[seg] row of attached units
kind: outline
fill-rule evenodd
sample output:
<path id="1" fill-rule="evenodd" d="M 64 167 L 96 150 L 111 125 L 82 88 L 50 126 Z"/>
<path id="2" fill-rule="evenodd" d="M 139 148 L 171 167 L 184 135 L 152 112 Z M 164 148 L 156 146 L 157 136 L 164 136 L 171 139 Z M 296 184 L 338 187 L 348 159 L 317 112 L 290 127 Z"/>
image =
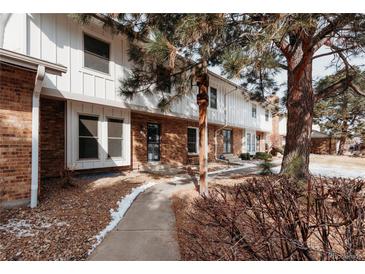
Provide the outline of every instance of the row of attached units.
<path id="1" fill-rule="evenodd" d="M 5 206 L 28 204 L 31 198 L 34 207 L 40 179 L 61 176 L 66 169 L 88 172 L 103 171 L 107 169 L 139 169 L 151 163 L 156 164 L 183 165 L 197 163 L 198 153 L 198 107 L 196 103 L 196 89 L 192 87 L 191 94 L 174 104 L 170 112 L 163 113 L 157 107 L 159 97 L 141 94 L 128 101 L 119 94 L 120 82 L 130 71 L 132 65 L 128 59 L 128 40 L 122 35 L 114 35 L 103 28 L 100 22 L 93 22 L 87 25 L 81 25 L 65 14 L 0 14 L 0 156 L 0 203 Z M 208 128 L 209 161 L 220 158 L 225 154 L 255 153 L 268 150 L 275 139 L 273 128 L 277 127 L 271 111 L 272 105 L 251 101 L 247 93 L 235 84 L 214 73 L 210 73 Z M 174 94 L 173 88 L 169 93 Z"/>

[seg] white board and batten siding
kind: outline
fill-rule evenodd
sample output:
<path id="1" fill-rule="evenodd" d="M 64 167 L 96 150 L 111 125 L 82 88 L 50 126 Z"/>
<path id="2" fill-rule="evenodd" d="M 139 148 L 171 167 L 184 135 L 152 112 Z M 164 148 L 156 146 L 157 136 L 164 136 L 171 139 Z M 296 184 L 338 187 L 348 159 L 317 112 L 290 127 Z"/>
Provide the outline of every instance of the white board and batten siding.
<path id="1" fill-rule="evenodd" d="M 22 17 L 17 20 L 26 20 L 27 38 L 27 54 L 39 58 L 64 65 L 68 68 L 67 73 L 61 76 L 46 76 L 45 85 L 49 90 L 60 91 L 67 98 L 78 98 L 83 101 L 94 102 L 97 98 L 104 105 L 112 101 L 114 106 L 157 111 L 158 96 L 138 95 L 130 102 L 126 101 L 119 95 L 120 79 L 124 78 L 129 71 L 131 64 L 128 59 L 128 43 L 126 37 L 119 35 L 113 35 L 107 30 L 96 24 L 80 25 L 65 14 L 26 14 L 26 18 Z M 265 111 L 263 107 L 257 104 L 257 119 L 251 119 L 251 102 L 246 100 L 240 91 L 230 92 L 235 86 L 226 81 L 212 75 L 210 81 L 210 85 L 217 89 L 217 109 L 208 109 L 208 120 L 212 123 L 224 124 L 225 120 L 224 113 L 224 93 L 228 92 L 227 105 L 228 124 L 232 126 L 255 129 L 266 132 L 271 131 L 271 114 L 269 123 L 265 122 Z M 110 61 L 109 74 L 102 73 L 83 67 L 83 32 L 110 44 Z M 196 103 L 196 87 L 194 92 L 174 104 L 172 111 L 173 115 L 197 119 L 198 113 L 198 107 Z"/>
<path id="2" fill-rule="evenodd" d="M 157 106 L 158 96 L 138 95 L 131 101 L 127 101 L 119 95 L 120 79 L 124 79 L 132 66 L 128 58 L 128 41 L 123 35 L 114 35 L 100 25 L 95 24 L 81 25 L 65 14 L 11 14 L 5 29 L 4 48 L 20 52 L 37 58 L 67 66 L 67 72 L 61 76 L 46 75 L 45 86 L 42 92 L 50 96 L 64 97 L 69 103 L 67 130 L 68 141 L 73 147 L 68 147 L 71 157 L 68 161 L 68 166 L 77 164 L 79 168 L 89 168 L 114 164 L 103 161 L 97 162 L 77 162 L 75 150 L 75 125 L 70 123 L 76 123 L 75 116 L 80 107 L 78 102 L 82 102 L 83 108 L 91 108 L 85 105 L 90 105 L 93 111 L 104 113 L 117 110 L 128 114 L 130 120 L 130 110 L 134 109 L 149 112 L 159 113 Z M 238 127 L 254 131 L 271 132 L 271 113 L 269 121 L 265 121 L 265 109 L 259 104 L 246 99 L 241 90 L 232 91 L 236 86 L 214 75 L 210 76 L 210 85 L 217 89 L 217 109 L 208 108 L 208 122 L 224 125 L 225 121 L 225 113 L 224 94 L 227 93 L 227 125 L 233 127 Z M 110 44 L 110 52 L 109 73 L 103 73 L 84 67 L 83 34 L 85 33 Z M 193 91 L 172 106 L 171 115 L 198 120 L 198 107 L 196 103 L 197 88 L 193 86 Z M 257 105 L 257 117 L 253 118 L 251 114 L 253 104 Z M 123 132 L 130 135 L 130 124 Z M 118 163 L 128 163 L 126 159 Z"/>

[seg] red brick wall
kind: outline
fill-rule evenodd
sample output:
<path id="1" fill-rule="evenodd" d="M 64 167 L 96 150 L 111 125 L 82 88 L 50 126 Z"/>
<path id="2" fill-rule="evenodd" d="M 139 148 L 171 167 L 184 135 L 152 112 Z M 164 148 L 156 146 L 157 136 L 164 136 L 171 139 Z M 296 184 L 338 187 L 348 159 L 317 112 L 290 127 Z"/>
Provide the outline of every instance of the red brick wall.
<path id="1" fill-rule="evenodd" d="M 233 154 L 240 156 L 239 155 L 241 154 L 242 150 L 242 143 L 243 133 L 243 129 L 238 128 L 234 128 L 233 131 Z"/>
<path id="2" fill-rule="evenodd" d="M 272 117 L 272 132 L 269 138 L 270 138 L 271 145 L 275 147 L 282 147 L 281 137 L 279 133 L 279 125 L 280 117 L 277 115 L 276 115 Z"/>
<path id="3" fill-rule="evenodd" d="M 318 154 L 335 154 L 336 152 L 336 143 L 335 139 L 329 138 L 312 138 L 311 141 L 311 153 Z"/>
<path id="4" fill-rule="evenodd" d="M 21 199 L 26 199 L 30 197 L 31 177 L 31 163 L 32 121 L 32 93 L 34 88 L 35 72 L 31 72 L 3 64 L 0 64 L 0 158 L 0 202 Z"/>
<path id="5" fill-rule="evenodd" d="M 187 150 L 186 146 L 187 140 L 187 121 L 180 119 L 176 119 L 169 117 L 163 117 L 143 114 L 131 112 L 132 154 L 132 167 L 137 169 L 139 165 L 147 163 L 147 123 L 156 123 L 160 124 L 161 143 L 160 146 L 160 157 L 161 163 L 176 165 L 187 163 Z"/>
<path id="6" fill-rule="evenodd" d="M 46 98 L 41 98 L 40 103 L 40 162 L 41 178 L 60 177 L 60 172 L 64 170 L 65 148 L 65 102 Z"/>
<path id="7" fill-rule="evenodd" d="M 170 117 L 166 117 L 132 112 L 131 115 L 132 152 L 132 167 L 134 168 L 147 163 L 147 123 L 156 123 L 160 124 L 161 136 L 160 154 L 162 164 L 181 165 L 189 163 L 198 163 L 198 155 L 188 155 L 187 150 L 187 127 L 199 127 L 197 122 Z M 215 131 L 221 127 L 216 125 L 208 125 L 208 160 L 212 162 L 215 158 Z M 239 155 L 241 152 L 241 142 L 243 133 L 243 129 L 239 129 L 233 128 L 233 153 Z M 223 153 L 223 138 L 222 131 L 219 131 L 217 137 L 217 156 Z"/>

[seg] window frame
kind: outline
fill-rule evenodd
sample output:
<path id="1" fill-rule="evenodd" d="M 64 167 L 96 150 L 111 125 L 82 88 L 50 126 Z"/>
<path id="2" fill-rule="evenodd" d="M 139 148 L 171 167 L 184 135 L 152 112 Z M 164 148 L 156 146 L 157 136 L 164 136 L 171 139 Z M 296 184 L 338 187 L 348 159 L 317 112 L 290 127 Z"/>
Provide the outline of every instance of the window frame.
<path id="1" fill-rule="evenodd" d="M 112 50 L 112 46 L 111 41 L 108 41 L 93 34 L 83 31 L 82 34 L 82 69 L 89 70 L 96 73 L 99 73 L 106 76 L 111 76 L 111 62 Z M 92 38 L 108 45 L 109 49 L 108 69 L 108 71 L 107 73 L 102 71 L 85 66 L 85 36 L 88 36 Z M 95 55 L 97 55 L 93 53 L 89 53 Z M 103 57 L 99 56 L 102 58 L 105 58 Z"/>
<path id="2" fill-rule="evenodd" d="M 232 154 L 233 152 L 233 130 L 231 129 L 224 129 L 222 130 L 223 140 L 223 154 Z M 226 151 L 226 139 L 225 139 L 226 137 L 224 133 L 225 132 L 230 132 L 230 151 Z"/>
<path id="3" fill-rule="evenodd" d="M 218 108 L 218 89 L 214 87 L 211 87 L 210 85 L 209 90 L 209 107 L 212 109 L 217 110 Z M 216 107 L 212 106 L 212 99 L 211 101 L 212 95 L 211 96 L 212 92 L 212 88 L 215 92 L 215 106 Z"/>
<path id="4" fill-rule="evenodd" d="M 270 118 L 270 112 L 267 108 L 265 111 L 265 121 L 268 122 Z"/>
<path id="5" fill-rule="evenodd" d="M 91 161 L 100 160 L 100 140 L 101 136 L 99 136 L 100 134 L 100 130 L 99 125 L 100 121 L 100 117 L 101 116 L 92 114 L 84 113 L 78 113 L 77 136 L 77 161 Z M 80 137 L 83 138 L 92 138 L 94 137 L 84 136 L 80 136 L 80 116 L 92 117 L 97 118 L 96 123 L 97 121 L 97 135 L 96 139 L 97 143 L 97 158 L 91 157 L 93 158 L 81 158 L 80 155 Z"/>
<path id="6" fill-rule="evenodd" d="M 123 134 L 124 136 L 124 120 L 123 118 L 119 118 L 108 116 L 105 117 L 105 118 L 107 126 L 106 127 L 106 140 L 107 152 L 106 150 L 107 155 L 106 160 L 114 160 L 114 159 L 118 160 L 123 159 L 124 141 Z M 110 137 L 109 134 L 109 120 L 116 120 L 121 121 L 122 127 L 122 135 L 119 139 L 119 137 Z M 113 157 L 112 158 L 109 154 L 109 139 L 121 140 L 121 156 Z"/>
<path id="7" fill-rule="evenodd" d="M 252 104 L 251 109 L 251 117 L 255 119 L 257 119 L 257 105 L 256 104 Z"/>
<path id="8" fill-rule="evenodd" d="M 195 155 L 199 154 L 199 128 L 197 127 L 190 127 L 190 125 L 187 129 L 187 151 L 189 155 Z M 189 139 L 188 130 L 190 129 L 194 129 L 196 133 L 196 152 L 189 152 Z"/>

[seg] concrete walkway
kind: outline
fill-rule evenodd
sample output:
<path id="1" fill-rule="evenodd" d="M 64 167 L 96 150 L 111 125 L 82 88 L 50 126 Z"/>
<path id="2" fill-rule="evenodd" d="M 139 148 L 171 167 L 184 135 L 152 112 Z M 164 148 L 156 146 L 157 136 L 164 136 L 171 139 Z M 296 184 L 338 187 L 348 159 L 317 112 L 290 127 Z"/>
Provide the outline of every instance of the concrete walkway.
<path id="1" fill-rule="evenodd" d="M 174 183 L 160 183 L 148 189 L 135 200 L 121 221 L 113 231 L 109 233 L 100 245 L 96 249 L 88 259 L 100 261 L 109 260 L 180 260 L 179 248 L 176 239 L 175 222 L 175 217 L 171 206 L 171 202 L 170 198 L 172 193 L 180 189 L 187 188 L 193 188 L 192 184 L 181 181 Z"/>
<path id="2" fill-rule="evenodd" d="M 171 206 L 171 195 L 176 191 L 188 188 L 195 189 L 190 177 L 182 175 L 180 178 L 175 178 L 176 181 L 169 183 L 160 183 L 148 189 L 143 193 L 137 197 L 128 210 L 126 214 L 114 230 L 108 234 L 102 242 L 91 255 L 88 260 L 104 261 L 123 260 L 145 260 L 149 261 L 154 260 L 180 260 L 179 248 L 176 237 L 175 222 L 175 216 Z M 238 167 L 229 170 L 214 172 L 207 175 L 211 178 L 218 177 L 224 177 L 230 174 L 235 174 L 250 173 L 256 171 L 258 167 L 246 166 Z"/>

